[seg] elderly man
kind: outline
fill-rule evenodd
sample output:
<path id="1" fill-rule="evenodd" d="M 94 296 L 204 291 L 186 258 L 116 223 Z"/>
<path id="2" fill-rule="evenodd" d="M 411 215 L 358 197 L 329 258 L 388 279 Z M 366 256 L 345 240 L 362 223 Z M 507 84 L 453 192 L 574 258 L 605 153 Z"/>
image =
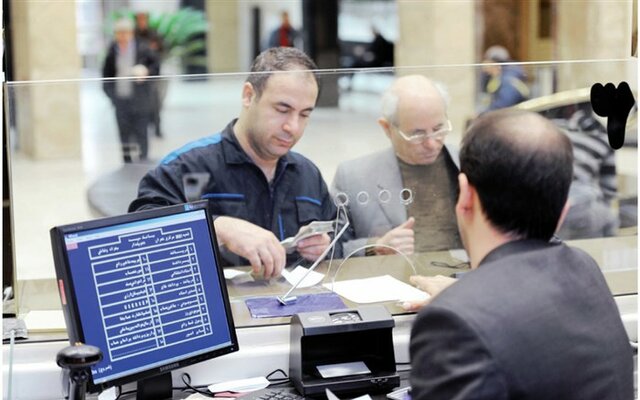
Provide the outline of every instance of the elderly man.
<path id="1" fill-rule="evenodd" d="M 225 263 L 240 265 L 250 263 L 255 272 L 262 272 L 266 278 L 278 275 L 285 265 L 286 253 L 281 241 L 296 234 L 300 228 L 315 220 L 330 220 L 336 218 L 336 210 L 319 170 L 309 159 L 289 151 L 301 138 L 319 93 L 318 81 L 313 71 L 316 67 L 312 60 L 297 48 L 280 48 L 267 49 L 255 59 L 249 75 L 242 88 L 242 109 L 238 119 L 233 120 L 219 133 L 188 144 L 164 158 L 156 169 L 149 172 L 140 182 L 138 198 L 131 203 L 129 211 L 182 203 L 190 200 L 189 179 L 195 179 L 194 173 L 204 174 L 208 179 L 199 192 L 199 198 L 208 199 L 218 239 L 225 250 Z M 325 233 L 310 237 L 298 243 L 292 258 L 316 259 L 329 245 L 331 238 Z M 265 73 L 283 70 L 287 73 Z"/>
<path id="2" fill-rule="evenodd" d="M 550 240 L 568 210 L 567 197 L 572 178 L 572 144 L 551 122 L 536 114 L 513 110 L 486 113 L 474 123 L 464 138 L 460 154 L 459 196 L 455 211 L 463 242 L 470 257 L 472 271 L 444 290 L 419 312 L 413 327 L 410 342 L 412 399 L 561 399 L 566 400 L 633 399 L 633 353 L 611 293 L 596 262 L 584 252 Z"/>
<path id="3" fill-rule="evenodd" d="M 159 57 L 142 42 L 135 40 L 134 33 L 134 24 L 132 20 L 124 18 L 117 21 L 114 26 L 115 40 L 110 44 L 103 68 L 103 78 L 130 78 L 117 80 L 109 79 L 103 81 L 103 89 L 115 107 L 116 117 L 122 148 L 124 162 L 145 161 L 148 155 L 148 144 L 147 127 L 153 94 L 152 82 L 145 77 L 159 74 Z"/>
<path id="4" fill-rule="evenodd" d="M 452 128 L 447 116 L 447 106 L 443 90 L 426 77 L 418 75 L 400 77 L 382 96 L 382 117 L 377 121 L 391 142 L 391 148 L 340 164 L 333 180 L 331 191 L 337 203 L 346 204 L 355 235 L 343 244 L 345 254 L 355 251 L 362 253 L 363 246 L 368 254 L 389 254 L 395 249 L 409 253 L 462 247 L 455 222 L 454 207 L 457 195 L 457 153 L 443 143 L 445 138 Z"/>

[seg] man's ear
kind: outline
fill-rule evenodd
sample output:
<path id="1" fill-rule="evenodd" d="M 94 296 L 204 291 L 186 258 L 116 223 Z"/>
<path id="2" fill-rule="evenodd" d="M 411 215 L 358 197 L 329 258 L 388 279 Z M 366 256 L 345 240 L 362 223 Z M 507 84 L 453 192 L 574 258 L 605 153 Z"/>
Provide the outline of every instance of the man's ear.
<path id="1" fill-rule="evenodd" d="M 458 177 L 459 189 L 459 193 L 458 200 L 456 204 L 456 210 L 461 216 L 466 215 L 473 210 L 473 207 L 475 188 L 469 184 L 468 179 L 464 173 L 459 173 Z"/>
<path id="2" fill-rule="evenodd" d="M 391 139 L 391 125 L 389 121 L 385 118 L 384 117 L 380 117 L 377 121 L 378 123 L 382 128 L 388 138 Z"/>
<path id="3" fill-rule="evenodd" d="M 567 199 L 560 215 L 556 228 L 556 232 L 559 230 L 563 223 L 567 215 L 570 208 L 570 203 L 569 199 Z"/>
<path id="4" fill-rule="evenodd" d="M 249 107 L 254 98 L 255 94 L 255 91 L 251 83 L 247 82 L 246 81 L 243 85 L 242 94 L 242 103 L 244 107 Z"/>

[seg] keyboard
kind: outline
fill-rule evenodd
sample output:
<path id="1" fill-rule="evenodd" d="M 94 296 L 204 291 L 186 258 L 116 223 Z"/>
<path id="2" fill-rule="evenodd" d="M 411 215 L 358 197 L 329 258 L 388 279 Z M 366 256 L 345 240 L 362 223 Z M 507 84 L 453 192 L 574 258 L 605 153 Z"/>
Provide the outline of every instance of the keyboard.
<path id="1" fill-rule="evenodd" d="M 240 397 L 239 399 L 246 400 L 305 400 L 305 397 L 299 394 L 292 388 L 267 388 L 252 392 Z"/>

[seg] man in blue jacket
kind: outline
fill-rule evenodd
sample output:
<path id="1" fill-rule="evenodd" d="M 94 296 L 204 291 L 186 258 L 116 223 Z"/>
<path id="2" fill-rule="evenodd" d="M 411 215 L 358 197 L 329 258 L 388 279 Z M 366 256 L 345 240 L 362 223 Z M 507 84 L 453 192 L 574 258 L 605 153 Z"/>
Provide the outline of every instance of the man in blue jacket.
<path id="1" fill-rule="evenodd" d="M 242 109 L 238 119 L 233 120 L 219 133 L 188 144 L 165 157 L 157 168 L 149 172 L 140 182 L 138 197 L 129 207 L 129 211 L 183 203 L 192 199 L 189 192 L 190 181 L 196 172 L 207 177 L 198 197 L 209 201 L 218 240 L 223 250 L 224 262 L 228 265 L 251 265 L 256 273 L 261 273 L 266 278 L 279 275 L 287 260 L 286 252 L 280 242 L 287 237 L 294 236 L 300 228 L 315 220 L 333 220 L 336 216 L 336 210 L 318 168 L 307 158 L 290 150 L 302 136 L 310 115 L 315 106 L 319 91 L 318 81 L 312 70 L 317 69 L 312 60 L 299 49 L 279 47 L 266 50 L 255 59 L 249 75 L 242 88 Z M 314 261 L 331 243 L 327 233 L 310 237 L 298 243 L 289 261 L 301 258 Z M 288 73 L 267 73 L 274 71 L 287 71 Z"/>
<path id="2" fill-rule="evenodd" d="M 512 106 L 530 98 L 530 91 L 526 83 L 526 75 L 521 66 L 512 64 L 508 51 L 503 46 L 492 46 L 485 51 L 484 60 L 482 82 L 482 88 L 490 97 L 489 104 L 485 111 L 495 110 Z"/>

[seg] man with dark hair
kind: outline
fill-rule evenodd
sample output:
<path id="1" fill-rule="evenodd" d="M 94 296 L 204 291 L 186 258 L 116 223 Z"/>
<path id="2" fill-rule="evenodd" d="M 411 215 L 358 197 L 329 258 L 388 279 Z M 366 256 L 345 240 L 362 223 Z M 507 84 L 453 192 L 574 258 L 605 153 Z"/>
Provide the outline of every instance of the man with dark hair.
<path id="1" fill-rule="evenodd" d="M 489 95 L 489 103 L 484 111 L 489 111 L 512 106 L 530 98 L 530 91 L 526 83 L 526 75 L 521 66 L 513 64 L 507 49 L 502 46 L 496 45 L 488 48 L 485 53 L 483 62 L 481 82 L 482 90 Z"/>
<path id="2" fill-rule="evenodd" d="M 214 224 L 227 264 L 245 265 L 250 263 L 255 272 L 262 272 L 265 278 L 279 275 L 286 262 L 285 248 L 279 243 L 287 237 L 294 236 L 300 228 L 315 220 L 330 220 L 336 218 L 336 210 L 318 168 L 307 158 L 289 151 L 302 136 L 310 115 L 316 105 L 319 89 L 313 61 L 301 51 L 294 48 L 271 48 L 260 54 L 253 63 L 250 75 L 242 87 L 242 109 L 238 118 L 232 121 L 219 133 L 188 144 L 165 157 L 157 168 L 149 172 L 140 183 L 138 197 L 129 207 L 131 211 L 182 203 L 194 199 L 191 180 L 203 175 L 207 177 L 197 191 L 196 198 L 207 199 L 214 218 Z M 327 233 L 310 237 L 298 243 L 292 258 L 302 257 L 314 261 L 327 247 L 330 241 Z"/>
<path id="3" fill-rule="evenodd" d="M 599 268 L 593 259 L 583 252 L 550 240 L 567 210 L 566 202 L 572 177 L 572 150 L 570 141 L 551 122 L 536 114 L 521 111 L 505 110 L 485 114 L 472 125 L 464 139 L 460 154 L 459 197 L 456 206 L 456 215 L 463 242 L 469 255 L 472 270 L 439 294 L 419 312 L 413 327 L 410 346 L 412 399 L 561 399 L 566 400 L 633 399 L 633 362 L 632 351 L 615 303 Z"/>
<path id="4" fill-rule="evenodd" d="M 267 47 L 295 47 L 297 43 L 296 42 L 299 37 L 299 32 L 291 25 L 288 12 L 283 10 L 281 13 L 281 24 L 270 33 L 268 40 Z"/>

